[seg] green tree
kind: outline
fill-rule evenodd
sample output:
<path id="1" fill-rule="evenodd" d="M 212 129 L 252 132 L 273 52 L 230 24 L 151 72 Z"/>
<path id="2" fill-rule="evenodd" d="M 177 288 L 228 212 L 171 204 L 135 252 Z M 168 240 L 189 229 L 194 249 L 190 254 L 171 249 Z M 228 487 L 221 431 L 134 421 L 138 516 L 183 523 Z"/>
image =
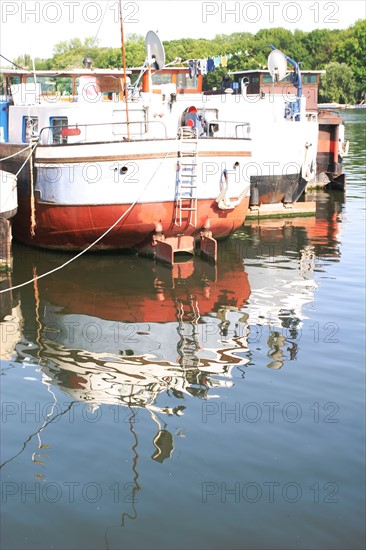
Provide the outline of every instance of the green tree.
<path id="1" fill-rule="evenodd" d="M 61 41 L 55 44 L 53 51 L 54 55 L 61 55 L 73 50 L 82 48 L 82 43 L 80 39 L 81 38 L 74 38 L 67 41 Z"/>
<path id="2" fill-rule="evenodd" d="M 337 60 L 351 66 L 356 80 L 356 90 L 359 98 L 365 94 L 366 88 L 366 20 L 358 20 L 355 24 L 344 32 L 343 39 L 338 45 L 336 51 Z"/>
<path id="3" fill-rule="evenodd" d="M 33 66 L 32 56 L 26 53 L 19 56 L 14 60 L 14 64 L 25 69 L 32 70 Z"/>
<path id="4" fill-rule="evenodd" d="M 120 68 L 122 65 L 122 56 L 120 48 L 102 48 L 104 49 L 99 49 L 96 55 L 93 59 L 93 66 L 99 68 Z"/>
<path id="5" fill-rule="evenodd" d="M 336 54 L 336 50 L 340 40 L 341 40 L 342 31 L 325 29 L 317 29 L 312 31 L 304 36 L 304 45 L 307 51 L 306 62 L 303 67 L 309 69 L 315 70 L 320 69 L 324 69 L 325 65 L 333 61 L 338 61 Z"/>
<path id="6" fill-rule="evenodd" d="M 355 84 L 356 95 L 360 98 L 366 95 L 366 19 L 361 19 L 347 29 L 337 30 L 319 29 L 309 32 L 298 30 L 292 32 L 283 28 L 263 29 L 254 35 L 247 32 L 238 32 L 230 35 L 220 34 L 211 40 L 203 39 L 180 39 L 164 42 L 166 62 L 170 63 L 179 58 L 184 61 L 232 54 L 226 67 L 207 76 L 207 86 L 220 85 L 223 72 L 260 68 L 266 66 L 271 43 L 300 64 L 303 70 L 311 69 L 316 70 L 323 69 L 331 63 L 346 64 L 351 71 L 346 73 L 350 78 L 350 87 L 340 84 L 346 98 L 353 97 Z M 78 68 L 82 66 L 82 61 L 86 55 L 94 60 L 94 68 L 122 68 L 121 48 L 100 48 L 93 38 L 89 37 L 82 42 L 79 38 L 57 43 L 54 48 L 53 58 L 46 60 L 36 59 L 36 68 L 63 69 Z M 137 33 L 127 34 L 126 45 L 126 61 L 128 67 L 139 67 L 144 63 L 146 55 L 145 50 L 145 38 Z M 337 97 L 341 94 L 331 87 L 326 76 L 321 92 L 328 97 Z M 31 68 L 31 61 L 26 54 L 17 59 L 19 65 Z M 335 68 L 331 68 L 330 76 L 334 77 Z"/>
<path id="7" fill-rule="evenodd" d="M 356 85 L 352 70 L 349 66 L 344 63 L 332 62 L 325 66 L 326 73 L 322 76 L 319 91 L 319 100 L 325 102 L 334 102 L 342 104 L 353 103 L 355 98 Z"/>

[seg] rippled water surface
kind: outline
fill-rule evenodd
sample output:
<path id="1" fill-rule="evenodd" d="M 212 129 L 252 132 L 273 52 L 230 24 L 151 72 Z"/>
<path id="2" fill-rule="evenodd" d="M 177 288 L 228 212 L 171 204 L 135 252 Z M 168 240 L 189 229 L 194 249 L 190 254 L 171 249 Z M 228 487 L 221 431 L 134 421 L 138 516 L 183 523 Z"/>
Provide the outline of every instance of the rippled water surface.
<path id="1" fill-rule="evenodd" d="M 345 161 L 346 193 L 317 191 L 306 198 L 317 202 L 317 217 L 247 223 L 241 230 L 220 245 L 217 268 L 196 260 L 176 265 L 173 271 L 133 255 L 87 256 L 35 283 L 1 296 L 1 489 L 1 549 L 222 549 L 361 549 L 365 547 L 365 118 L 366 112 L 348 111 L 344 113 L 351 154 Z M 1 285 L 15 285 L 61 265 L 69 256 L 35 250 L 14 244 L 14 271 Z"/>

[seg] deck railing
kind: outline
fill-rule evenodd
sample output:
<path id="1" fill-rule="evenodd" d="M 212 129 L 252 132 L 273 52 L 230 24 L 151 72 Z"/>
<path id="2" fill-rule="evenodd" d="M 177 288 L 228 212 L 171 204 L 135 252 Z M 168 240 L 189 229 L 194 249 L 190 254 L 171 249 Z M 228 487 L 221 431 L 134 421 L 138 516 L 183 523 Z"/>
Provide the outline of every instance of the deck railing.
<path id="1" fill-rule="evenodd" d="M 165 124 L 158 119 L 153 121 L 112 122 L 102 123 L 68 125 L 55 127 L 53 126 L 43 127 L 39 134 L 39 140 L 42 145 L 53 145 L 83 143 L 118 141 L 125 141 L 129 135 L 131 140 L 152 139 L 167 139 L 167 129 Z"/>
<path id="2" fill-rule="evenodd" d="M 58 126 L 51 126 L 43 127 L 39 133 L 39 143 L 43 145 L 61 145 L 81 143 L 110 142 L 113 141 L 126 141 L 128 138 L 133 141 L 144 140 L 149 140 L 168 139 L 168 133 L 167 128 L 164 122 L 160 120 L 145 120 L 143 121 L 121 122 L 93 123 L 91 124 L 73 124 Z M 205 131 L 198 136 L 201 139 L 250 139 L 250 123 L 239 123 L 235 121 L 219 120 L 214 119 L 207 122 Z M 172 135 L 171 140 L 178 136 L 178 131 L 176 136 Z"/>

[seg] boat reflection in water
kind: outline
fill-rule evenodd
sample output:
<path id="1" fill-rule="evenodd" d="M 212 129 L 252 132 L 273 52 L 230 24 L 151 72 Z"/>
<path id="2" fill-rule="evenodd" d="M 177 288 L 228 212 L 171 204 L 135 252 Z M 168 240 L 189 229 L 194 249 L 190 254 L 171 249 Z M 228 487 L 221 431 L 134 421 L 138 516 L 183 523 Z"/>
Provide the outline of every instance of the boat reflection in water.
<path id="1" fill-rule="evenodd" d="M 15 347 L 21 357 L 33 356 L 39 363 L 45 383 L 55 385 L 75 400 L 86 403 L 94 410 L 103 404 L 145 408 L 159 425 L 159 434 L 153 439 L 156 450 L 152 458 L 160 461 L 169 456 L 173 446 L 172 436 L 166 430 L 162 430 L 157 415 L 181 415 L 186 407 L 186 399 L 190 397 L 205 399 L 217 396 L 218 388 L 232 385 L 232 367 L 247 365 L 246 323 L 241 320 L 242 312 L 250 293 L 248 278 L 242 262 L 217 267 L 197 259 L 176 265 L 171 269 L 134 256 L 88 256 L 36 282 L 33 289 L 23 290 L 24 341 Z M 41 274 L 64 262 L 63 256 L 37 251 L 36 274 Z M 235 324 L 238 334 L 228 338 L 226 334 L 229 324 Z M 31 350 L 28 342 L 36 344 Z M 21 270 L 24 277 L 24 261 Z"/>
<path id="2" fill-rule="evenodd" d="M 230 387 L 233 382 L 233 369 L 260 362 L 265 350 L 267 367 L 279 368 L 296 357 L 300 341 L 301 329 L 306 316 L 304 308 L 314 300 L 317 283 L 314 274 L 322 269 L 322 262 L 339 261 L 338 221 L 341 204 L 324 193 L 324 200 L 319 202 L 317 217 L 283 220 L 265 220 L 247 225 L 219 246 L 219 263 L 215 266 L 197 259 L 177 264 L 171 269 L 136 256 L 86 256 L 18 291 L 23 319 L 22 338 L 15 346 L 20 360 L 28 359 L 39 365 L 46 383 L 55 385 L 73 399 L 88 404 L 92 410 L 104 404 L 147 409 L 155 421 L 158 415 L 181 415 L 192 397 L 207 399 L 218 396 L 220 389 Z M 18 247 L 15 251 L 14 284 L 49 271 L 65 262 L 63 255 Z"/>
<path id="3" fill-rule="evenodd" d="M 125 410 L 131 436 L 132 469 L 131 476 L 131 513 L 122 513 L 122 526 L 127 518 L 136 519 L 137 494 L 141 488 L 139 459 L 145 451 L 157 463 L 163 463 L 174 454 L 175 439 L 183 434 L 186 426 L 183 418 L 178 423 L 176 418 L 188 411 L 196 416 L 202 414 L 198 400 L 223 399 L 228 392 L 238 400 L 242 387 L 236 379 L 250 373 L 250 365 L 275 369 L 294 363 L 301 345 L 301 331 L 306 322 L 308 308 L 316 297 L 318 273 L 340 258 L 339 227 L 341 204 L 324 193 L 324 200 L 319 199 L 316 217 L 286 220 L 269 220 L 248 224 L 219 246 L 218 263 L 214 266 L 196 259 L 178 264 L 172 270 L 146 259 L 133 256 L 84 256 L 63 268 L 22 288 L 0 296 L 5 299 L 0 327 L 7 337 L 7 356 L 14 364 L 32 366 L 40 375 L 45 388 L 45 400 L 53 395 L 54 403 L 47 403 L 47 414 L 25 439 L 20 452 L 38 442 L 31 450 L 32 461 L 37 469 L 36 477 L 45 480 L 44 460 L 54 421 L 79 403 L 84 403 L 90 415 L 109 409 L 113 412 Z M 3 285 L 16 285 L 64 264 L 66 256 L 15 245 L 14 250 L 14 272 Z M 136 416 L 140 410 L 154 425 L 146 442 L 149 421 L 136 424 Z M 4 462 L 3 467 L 20 455 L 18 451 Z M 257 377 L 269 374 L 256 369 Z M 60 393 L 69 396 L 64 404 Z"/>
<path id="4" fill-rule="evenodd" d="M 304 306 L 313 302 L 317 285 L 314 273 L 321 270 L 323 261 L 339 261 L 339 216 L 342 204 L 336 196 L 325 193 L 318 197 L 316 217 L 247 222 L 245 227 L 219 246 L 219 264 L 215 266 L 197 259 L 177 264 L 171 269 L 136 256 L 85 256 L 20 291 L 22 312 L 24 319 L 23 334 L 26 340 L 37 344 L 44 374 L 73 398 L 91 405 L 110 404 L 143 407 L 168 414 L 181 414 L 185 397 L 194 396 L 205 399 L 214 396 L 215 388 L 232 385 L 232 367 L 247 365 L 253 358 L 260 342 L 265 343 L 270 361 L 267 366 L 279 369 L 286 359 L 296 359 L 302 325 L 305 318 Z M 63 255 L 18 247 L 15 257 L 14 276 L 20 281 L 51 270 L 66 261 Z M 28 346 L 17 345 L 18 352 L 29 353 Z"/>
<path id="5" fill-rule="evenodd" d="M 0 346 L 0 361 L 11 361 L 14 356 L 14 351 L 17 344 L 22 338 L 22 314 L 19 301 L 16 296 L 16 294 L 11 289 L 14 283 L 13 282 L 11 271 L 0 271 Z"/>

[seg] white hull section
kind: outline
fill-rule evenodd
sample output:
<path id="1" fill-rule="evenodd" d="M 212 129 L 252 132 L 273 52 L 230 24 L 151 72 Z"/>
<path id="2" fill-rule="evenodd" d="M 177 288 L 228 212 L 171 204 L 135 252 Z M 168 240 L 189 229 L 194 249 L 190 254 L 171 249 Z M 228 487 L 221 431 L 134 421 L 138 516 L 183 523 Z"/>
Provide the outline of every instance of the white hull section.
<path id="1" fill-rule="evenodd" d="M 17 208 L 17 179 L 16 175 L 0 169 L 0 216 L 8 213 L 15 212 Z"/>
<path id="2" fill-rule="evenodd" d="M 179 140 L 166 140 L 160 141 L 117 143 L 104 143 L 58 147 L 38 147 L 35 162 L 37 170 L 36 190 L 40 201 L 67 205 L 130 204 L 137 202 L 174 202 L 181 164 L 183 159 L 178 156 Z M 228 195 L 235 197 L 249 195 L 250 175 L 254 169 L 245 167 L 251 155 L 251 143 L 247 140 L 236 140 L 231 143 L 227 140 L 217 140 L 217 144 L 209 140 L 200 142 L 196 162 L 197 199 L 216 199 L 221 191 L 223 172 L 227 169 L 229 186 Z M 64 160 L 59 156 L 61 152 L 65 155 Z M 217 145 L 217 150 L 213 150 L 213 145 Z M 235 163 L 239 164 L 234 168 Z"/>

